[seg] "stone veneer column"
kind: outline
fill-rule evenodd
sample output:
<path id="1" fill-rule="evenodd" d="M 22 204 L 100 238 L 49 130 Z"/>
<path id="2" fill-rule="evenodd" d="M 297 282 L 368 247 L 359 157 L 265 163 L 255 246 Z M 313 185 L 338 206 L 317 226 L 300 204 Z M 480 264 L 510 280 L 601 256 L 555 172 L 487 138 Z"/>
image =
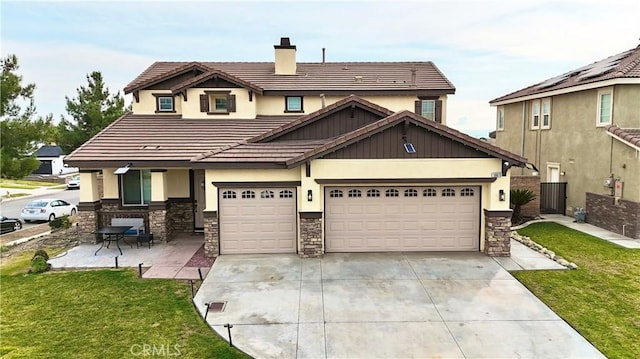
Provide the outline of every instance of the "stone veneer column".
<path id="1" fill-rule="evenodd" d="M 203 211 L 204 219 L 204 236 L 205 242 L 204 247 L 206 256 L 211 258 L 219 256 L 219 239 L 218 222 L 218 218 L 217 211 Z"/>
<path id="2" fill-rule="evenodd" d="M 77 214 L 78 218 L 78 229 L 79 241 L 82 243 L 86 243 L 95 244 L 97 241 L 97 237 L 95 233 L 99 226 L 99 219 L 98 212 L 101 207 L 101 203 L 97 201 L 92 203 L 80 202 L 78 206 L 78 210 Z"/>
<path id="3" fill-rule="evenodd" d="M 149 202 L 149 233 L 152 233 L 154 236 L 154 241 L 165 242 L 170 241 L 171 237 L 171 227 L 169 222 L 168 211 L 168 202 Z"/>
<path id="4" fill-rule="evenodd" d="M 311 258 L 320 257 L 324 254 L 322 228 L 322 212 L 300 212 L 300 233 L 301 243 L 300 245 L 299 256 L 305 258 Z"/>
<path id="5" fill-rule="evenodd" d="M 501 210 L 493 211 L 484 209 L 485 221 L 485 230 L 484 253 L 493 257 L 510 257 L 510 246 L 511 222 L 512 210 Z"/>

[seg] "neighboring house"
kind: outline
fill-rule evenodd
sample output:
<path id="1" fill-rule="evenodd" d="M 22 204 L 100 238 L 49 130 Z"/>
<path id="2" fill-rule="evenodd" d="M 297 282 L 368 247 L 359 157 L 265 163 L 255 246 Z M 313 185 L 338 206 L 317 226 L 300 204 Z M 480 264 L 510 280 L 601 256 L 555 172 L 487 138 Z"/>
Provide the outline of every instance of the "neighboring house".
<path id="1" fill-rule="evenodd" d="M 61 147 L 56 145 L 43 145 L 36 151 L 35 156 L 41 163 L 39 168 L 37 168 L 32 174 L 49 175 L 58 175 L 70 173 L 78 171 L 78 168 L 76 168 L 65 166 L 64 159 L 65 155 Z"/>
<path id="2" fill-rule="evenodd" d="M 490 104 L 497 107 L 497 145 L 527 158 L 539 169 L 541 182 L 566 182 L 567 197 L 566 208 L 560 209 L 570 215 L 578 208 L 586 208 L 588 222 L 609 230 L 631 237 L 640 238 L 640 46 L 635 48 L 492 100 Z M 523 170 L 513 174 L 527 174 L 531 171 Z"/>
<path id="3" fill-rule="evenodd" d="M 317 256 L 327 252 L 435 251 L 483 251 L 492 255 L 509 255 L 509 173 L 512 166 L 524 166 L 526 159 L 446 127 L 446 98 L 456 89 L 431 62 L 363 63 L 296 63 L 296 48 L 285 38 L 275 48 L 275 62 L 253 63 L 154 63 L 124 89 L 134 95 L 133 112 L 123 116 L 67 157 L 68 162 L 81 168 L 80 231 L 88 236 L 99 226 L 109 224 L 112 217 L 143 217 L 150 232 L 158 239 L 169 240 L 182 232 L 203 231 L 207 255 L 246 253 L 297 253 L 303 256 Z M 99 188 L 98 173 L 102 173 L 102 192 Z"/>

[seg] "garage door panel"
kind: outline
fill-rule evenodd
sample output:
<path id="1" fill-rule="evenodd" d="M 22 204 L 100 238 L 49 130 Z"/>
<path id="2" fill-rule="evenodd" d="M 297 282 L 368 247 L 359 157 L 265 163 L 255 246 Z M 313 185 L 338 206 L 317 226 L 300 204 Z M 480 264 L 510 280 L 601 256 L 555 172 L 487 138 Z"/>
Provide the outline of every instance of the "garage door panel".
<path id="1" fill-rule="evenodd" d="M 452 250 L 477 251 L 479 247 L 479 220 L 480 216 L 479 187 L 416 187 L 412 188 L 392 187 L 358 187 L 326 188 L 325 218 L 326 242 L 328 252 L 350 251 L 355 252 L 380 251 L 407 251 Z M 330 191 L 335 189 L 344 192 L 344 197 L 330 197 Z M 360 190 L 363 197 L 348 197 L 349 190 Z M 365 197 L 377 190 L 380 197 Z"/>
<path id="2" fill-rule="evenodd" d="M 227 189 L 221 190 L 221 196 L 219 200 L 220 224 L 220 246 L 222 254 L 259 253 L 296 253 L 296 201 L 295 196 L 288 198 L 279 198 L 281 191 L 291 191 L 292 196 L 296 191 L 292 188 L 263 190 L 265 189 Z M 252 191 L 255 198 L 242 198 L 243 194 L 248 197 Z"/>

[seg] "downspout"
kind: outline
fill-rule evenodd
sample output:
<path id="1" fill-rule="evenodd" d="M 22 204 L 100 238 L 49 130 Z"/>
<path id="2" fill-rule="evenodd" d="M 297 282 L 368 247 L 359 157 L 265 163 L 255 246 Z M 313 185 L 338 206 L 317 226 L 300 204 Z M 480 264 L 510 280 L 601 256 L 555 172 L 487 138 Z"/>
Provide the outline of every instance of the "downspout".
<path id="1" fill-rule="evenodd" d="M 524 153 L 525 151 L 525 132 L 526 128 L 525 124 L 526 106 L 526 101 L 522 101 L 522 123 L 521 144 L 521 151 L 520 156 L 525 157 Z M 523 166 L 521 169 L 521 175 L 524 175 L 525 168 Z"/>

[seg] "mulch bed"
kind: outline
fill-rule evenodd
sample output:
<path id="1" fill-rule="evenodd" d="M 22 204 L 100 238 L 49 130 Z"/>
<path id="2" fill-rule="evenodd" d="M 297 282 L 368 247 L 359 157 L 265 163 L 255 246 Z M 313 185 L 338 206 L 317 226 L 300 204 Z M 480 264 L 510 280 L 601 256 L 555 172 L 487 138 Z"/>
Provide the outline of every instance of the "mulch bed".
<path id="1" fill-rule="evenodd" d="M 202 245 L 196 252 L 192 257 L 186 264 L 185 267 L 211 267 L 215 261 L 215 258 L 210 258 L 205 255 L 204 245 Z"/>

